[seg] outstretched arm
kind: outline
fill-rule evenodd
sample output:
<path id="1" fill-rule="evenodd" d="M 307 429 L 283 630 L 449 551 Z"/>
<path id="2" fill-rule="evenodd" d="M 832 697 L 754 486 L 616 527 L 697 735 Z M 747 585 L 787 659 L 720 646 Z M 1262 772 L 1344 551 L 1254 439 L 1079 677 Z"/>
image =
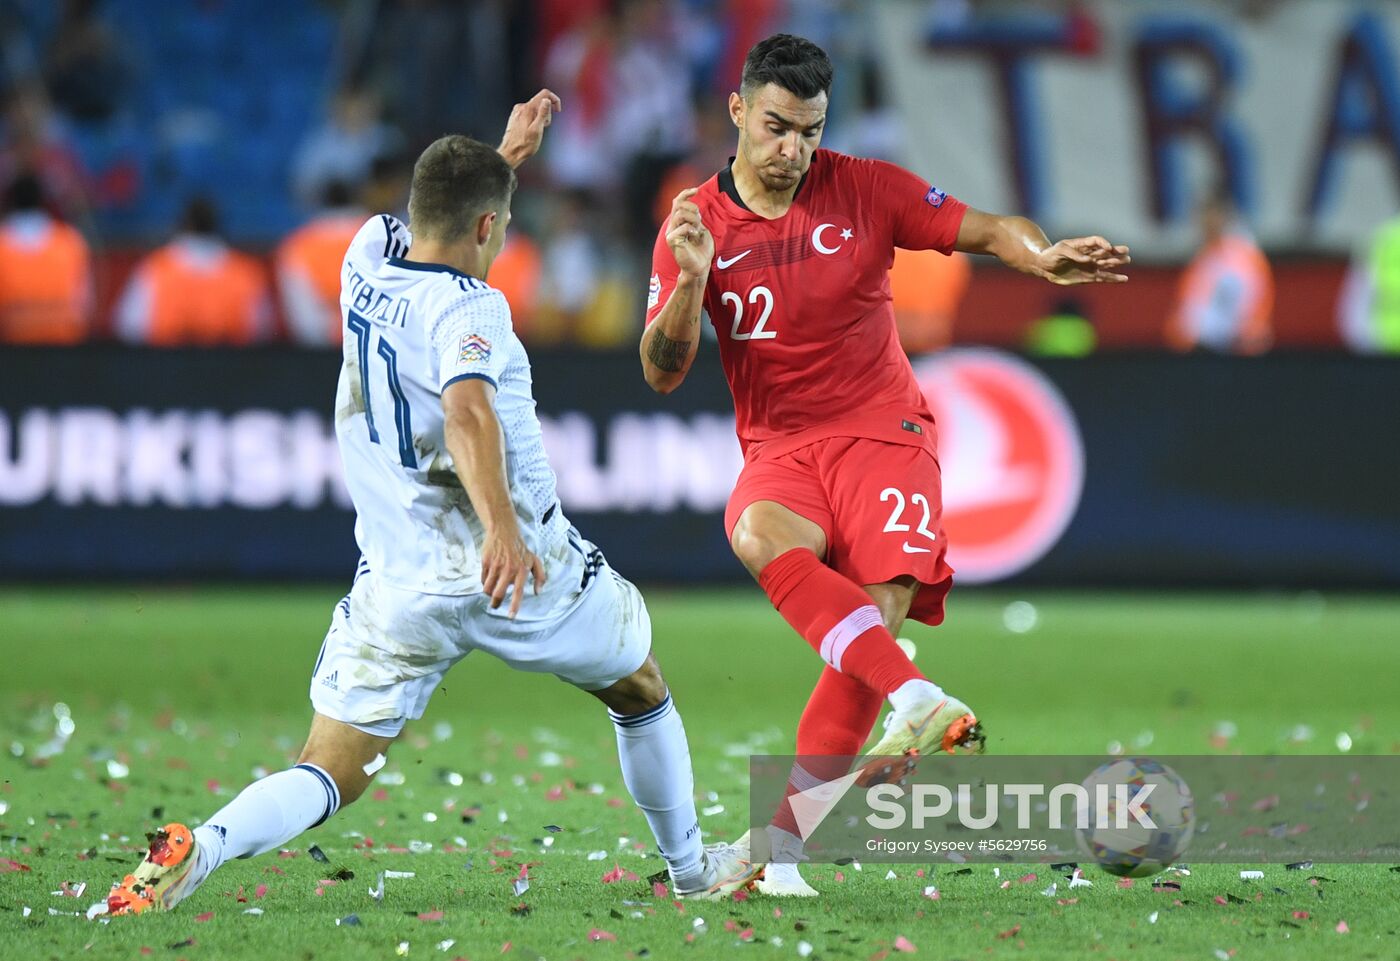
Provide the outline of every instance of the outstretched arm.
<path id="1" fill-rule="evenodd" d="M 513 168 L 517 168 L 540 149 L 545 128 L 551 124 L 553 112 L 562 111 L 562 103 L 559 97 L 548 89 L 542 89 L 527 102 L 515 105 L 508 120 L 506 130 L 498 151 Z"/>
<path id="2" fill-rule="evenodd" d="M 1090 283 L 1120 283 L 1129 280 L 1126 275 L 1113 271 L 1131 262 L 1127 246 L 1114 246 L 1101 236 L 1070 238 L 1052 244 L 1038 225 L 1024 217 L 995 215 L 968 207 L 958 233 L 955 249 L 971 253 L 991 254 L 1013 269 L 1063 285 Z"/>

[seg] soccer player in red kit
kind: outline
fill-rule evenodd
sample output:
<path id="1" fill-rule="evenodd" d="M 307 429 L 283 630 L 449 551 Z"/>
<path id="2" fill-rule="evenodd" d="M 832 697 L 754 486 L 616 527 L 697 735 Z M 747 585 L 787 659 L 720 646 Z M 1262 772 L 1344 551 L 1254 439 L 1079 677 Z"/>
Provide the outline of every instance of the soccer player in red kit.
<path id="1" fill-rule="evenodd" d="M 924 677 L 895 642 L 905 618 L 940 624 L 952 572 L 945 559 L 936 424 L 896 336 L 888 276 L 895 247 L 993 254 L 1012 268 L 1062 284 L 1123 281 L 1128 252 L 1097 236 L 1051 242 L 1033 221 L 978 212 L 898 165 L 819 150 L 833 71 L 822 48 L 797 36 L 775 35 L 753 46 L 728 109 L 740 136 L 732 164 L 705 183 L 678 194 L 655 246 L 641 356 L 647 383 L 663 394 L 679 387 L 697 351 L 702 305 L 716 328 L 722 362 L 733 396 L 744 465 L 724 518 L 733 549 L 785 620 L 817 650 L 827 665 L 798 724 L 796 749 L 807 768 L 859 754 L 887 698 L 894 712 L 873 754 L 910 755 L 936 751 L 981 750 L 982 730 L 973 711 Z M 773 856 L 759 888 L 774 894 L 816 894 L 795 871 L 802 840 L 786 803 L 768 830 Z M 789 795 L 846 773 L 827 764 L 793 771 Z"/>

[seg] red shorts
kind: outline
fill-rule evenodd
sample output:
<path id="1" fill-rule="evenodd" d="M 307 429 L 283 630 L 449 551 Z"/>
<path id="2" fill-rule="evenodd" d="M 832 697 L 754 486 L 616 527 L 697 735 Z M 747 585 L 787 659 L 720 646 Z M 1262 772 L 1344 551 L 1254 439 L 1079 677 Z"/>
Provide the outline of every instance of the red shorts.
<path id="1" fill-rule="evenodd" d="M 946 538 L 941 525 L 941 474 L 938 462 L 927 447 L 897 444 L 859 437 L 829 437 L 793 451 L 765 456 L 761 448 L 750 453 L 727 505 L 725 523 L 730 539 L 743 510 L 758 500 L 774 501 L 817 524 L 824 532 L 828 546 L 825 563 L 860 585 L 883 583 L 910 574 L 921 583 L 908 617 L 931 625 L 941 624 L 953 572 L 946 560 Z"/>

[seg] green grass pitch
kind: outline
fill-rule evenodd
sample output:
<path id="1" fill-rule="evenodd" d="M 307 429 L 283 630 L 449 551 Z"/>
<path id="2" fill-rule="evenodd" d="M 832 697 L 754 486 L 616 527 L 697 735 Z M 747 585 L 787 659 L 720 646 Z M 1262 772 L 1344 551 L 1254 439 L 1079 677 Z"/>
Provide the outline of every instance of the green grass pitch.
<path id="1" fill-rule="evenodd" d="M 1093 886 L 1072 891 L 1045 866 L 1002 868 L 1003 889 L 989 864 L 956 875 L 950 868 L 912 865 L 809 868 L 822 899 L 795 903 L 764 899 L 676 906 L 645 880 L 663 866 L 619 779 L 611 727 L 600 704 L 550 678 L 515 675 L 483 656 L 470 657 L 449 675 L 423 720 L 409 727 L 371 793 L 283 853 L 229 864 L 176 912 L 97 924 L 77 916 L 135 861 L 145 832 L 172 818 L 198 823 L 262 769 L 277 770 L 296 753 L 308 722 L 307 677 L 340 586 L 312 588 L 0 588 L 0 958 L 335 959 L 480 959 L 937 958 L 1351 959 L 1400 957 L 1400 875 L 1389 866 L 1319 865 L 1311 873 L 1266 866 L 1263 881 L 1241 881 L 1236 865 L 1193 866 L 1179 893 L 1154 893 L 1146 881 L 1128 887 L 1090 867 Z M 1014 634 L 1003 625 L 1009 595 L 958 591 L 942 629 L 910 628 L 924 670 L 978 709 L 996 753 L 1103 753 L 1112 741 L 1161 753 L 1334 753 L 1344 731 L 1356 753 L 1400 753 L 1400 601 L 1392 598 L 1247 595 L 1030 594 L 1039 616 L 1034 630 Z M 747 825 L 746 754 L 790 752 L 793 727 L 821 664 L 753 591 L 649 593 L 659 658 L 688 725 L 706 834 L 730 839 Z M 77 727 L 64 751 L 37 765 L 36 754 L 54 736 L 56 702 L 66 704 Z M 382 901 L 367 892 L 383 870 L 414 873 L 386 881 Z M 518 896 L 511 886 L 526 864 L 530 888 Z M 86 882 L 80 898 L 55 893 Z"/>

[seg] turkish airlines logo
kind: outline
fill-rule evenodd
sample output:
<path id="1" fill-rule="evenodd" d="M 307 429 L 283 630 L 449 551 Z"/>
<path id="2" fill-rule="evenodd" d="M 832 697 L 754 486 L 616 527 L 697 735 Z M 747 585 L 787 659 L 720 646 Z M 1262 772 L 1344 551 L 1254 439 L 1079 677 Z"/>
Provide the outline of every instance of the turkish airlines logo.
<path id="1" fill-rule="evenodd" d="M 914 371 L 938 423 L 938 450 L 943 482 L 943 527 L 947 534 L 948 559 L 962 582 L 979 583 L 1009 577 L 1031 566 L 1055 545 L 1073 517 L 1081 496 L 1084 466 L 1083 444 L 1072 411 L 1055 386 L 1032 366 L 1012 356 L 983 348 L 949 351 L 915 364 Z"/>
<path id="2" fill-rule="evenodd" d="M 810 242 L 818 254 L 827 259 L 845 259 L 851 256 L 854 251 L 856 239 L 854 225 L 849 219 L 839 215 L 823 215 L 814 225 L 810 233 Z"/>

